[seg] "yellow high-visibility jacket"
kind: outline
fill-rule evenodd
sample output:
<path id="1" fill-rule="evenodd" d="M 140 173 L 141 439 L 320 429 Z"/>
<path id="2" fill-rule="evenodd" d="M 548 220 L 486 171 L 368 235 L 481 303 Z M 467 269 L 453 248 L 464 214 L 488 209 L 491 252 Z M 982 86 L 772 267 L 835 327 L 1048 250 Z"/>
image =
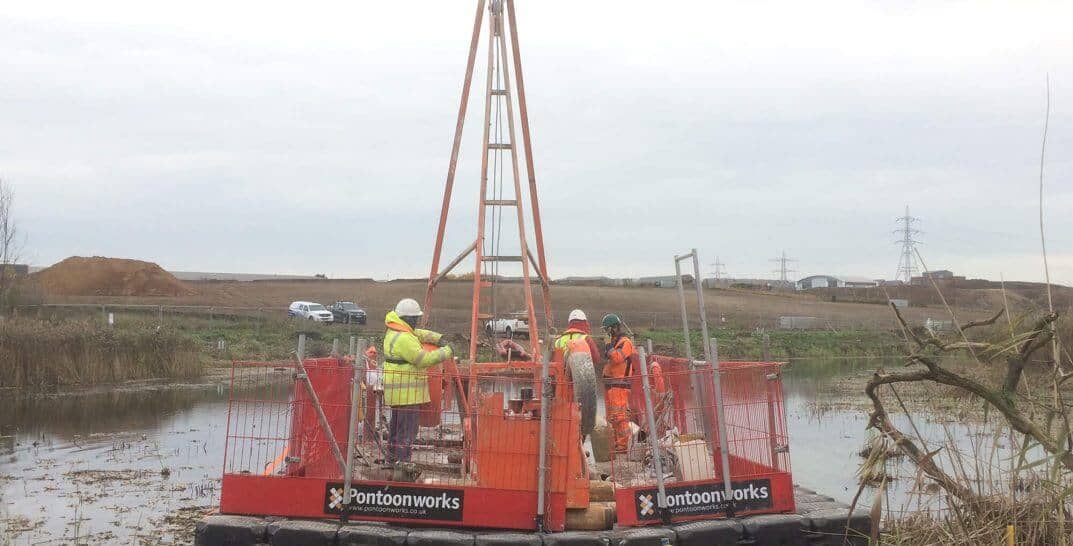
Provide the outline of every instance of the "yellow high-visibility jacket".
<path id="1" fill-rule="evenodd" d="M 454 356 L 449 346 L 429 351 L 422 347 L 423 343 L 437 344 L 442 336 L 436 332 L 412 328 L 393 311 L 387 314 L 385 320 L 387 331 L 384 338 L 383 351 L 385 360 L 383 370 L 384 404 L 391 406 L 400 406 L 422 404 L 430 401 L 428 385 L 427 369 Z"/>
<path id="2" fill-rule="evenodd" d="M 570 327 L 561 334 L 555 341 L 555 347 L 562 350 L 565 358 L 573 346 L 579 349 L 581 345 L 584 345 L 586 352 L 590 353 L 593 363 L 597 364 L 601 362 L 600 354 L 595 342 L 590 334 L 579 328 Z M 582 343 L 575 344 L 576 339 Z"/>

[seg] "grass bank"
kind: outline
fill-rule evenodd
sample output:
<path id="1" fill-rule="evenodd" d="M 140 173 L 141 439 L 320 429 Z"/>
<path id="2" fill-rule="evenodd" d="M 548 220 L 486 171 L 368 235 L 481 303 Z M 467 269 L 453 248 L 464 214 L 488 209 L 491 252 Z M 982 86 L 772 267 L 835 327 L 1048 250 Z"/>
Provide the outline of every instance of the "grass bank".
<path id="1" fill-rule="evenodd" d="M 333 340 L 338 340 L 342 351 L 347 351 L 350 335 L 366 338 L 371 341 L 380 339 L 383 335 L 382 327 L 335 324 L 310 323 L 309 321 L 280 319 L 256 320 L 236 318 L 210 320 L 200 317 L 187 317 L 173 322 L 175 330 L 195 341 L 202 349 L 204 358 L 214 361 L 245 360 L 284 360 L 292 358 L 300 334 L 305 334 L 307 339 L 306 352 L 308 356 L 327 356 L 330 352 Z M 223 352 L 218 349 L 222 340 L 224 348 Z"/>
<path id="2" fill-rule="evenodd" d="M 801 358 L 822 358 L 856 356 L 879 357 L 904 355 L 904 341 L 894 332 L 866 330 L 828 331 L 773 330 L 765 332 L 732 328 L 717 328 L 710 332 L 717 339 L 720 359 L 756 360 L 763 358 L 766 351 L 773 360 L 789 360 Z M 648 338 L 653 341 L 654 350 L 661 353 L 684 354 L 685 345 L 681 330 L 639 330 L 636 337 L 639 344 Z M 694 355 L 703 355 L 702 336 L 699 331 L 692 331 L 691 342 Z"/>
<path id="3" fill-rule="evenodd" d="M 176 324 L 177 330 L 192 337 L 215 359 L 286 359 L 294 352 L 298 334 L 306 334 L 309 355 L 318 356 L 328 355 L 333 339 L 338 339 L 344 351 L 351 335 L 359 336 L 379 345 L 384 330 L 381 324 L 362 326 L 311 324 L 305 321 L 272 320 L 260 322 L 244 320 L 216 320 L 211 322 L 198 318 L 190 318 Z M 771 358 L 777 360 L 856 356 L 899 356 L 904 354 L 904 345 L 894 332 L 870 331 L 769 331 L 768 344 Z M 711 331 L 719 343 L 720 357 L 724 359 L 760 359 L 764 354 L 764 335 L 752 330 L 722 328 Z M 664 354 L 685 355 L 681 330 L 656 329 L 636 331 L 636 341 L 640 344 L 652 338 L 655 351 Z M 458 351 L 466 352 L 469 337 L 457 332 L 445 332 Z M 700 332 L 695 332 L 692 337 L 694 355 L 702 355 Z M 213 352 L 219 340 L 223 340 L 228 349 L 226 355 Z M 604 344 L 603 333 L 597 333 L 597 340 L 600 345 Z M 482 356 L 487 349 L 490 358 L 490 349 L 482 347 Z"/>
<path id="4" fill-rule="evenodd" d="M 383 326 L 379 322 L 366 325 L 322 324 L 305 321 L 273 318 L 264 320 L 247 317 L 218 317 L 214 319 L 194 315 L 166 317 L 164 325 L 194 340 L 202 350 L 206 360 L 228 360 L 232 359 L 273 360 L 291 358 L 300 333 L 307 336 L 307 353 L 313 356 L 327 355 L 335 338 L 345 350 L 352 334 L 378 344 L 383 335 Z M 845 331 L 792 331 L 776 330 L 767 332 L 770 357 L 777 360 L 855 356 L 899 356 L 904 354 L 904 344 L 895 332 L 861 330 Z M 754 330 L 734 328 L 717 328 L 711 332 L 718 339 L 721 359 L 760 359 L 764 353 L 764 334 Z M 664 354 L 685 355 L 681 331 L 674 329 L 637 329 L 636 339 L 639 344 L 651 338 L 656 351 Z M 116 329 L 157 324 L 152 315 L 131 314 L 116 315 Z M 458 350 L 465 351 L 468 344 L 468 335 L 453 331 L 444 331 Z M 701 333 L 694 331 L 691 339 L 695 356 L 701 354 Z M 225 352 L 218 352 L 219 341 L 224 341 Z M 603 334 L 597 332 L 598 343 L 603 344 Z"/>
<path id="5" fill-rule="evenodd" d="M 190 337 L 172 328 L 144 325 L 119 328 L 111 328 L 91 321 L 77 320 L 55 322 L 32 319 L 7 319 L 0 322 L 0 387 L 40 391 L 68 385 L 89 385 L 141 379 L 191 377 L 201 373 L 202 367 L 198 344 Z"/>

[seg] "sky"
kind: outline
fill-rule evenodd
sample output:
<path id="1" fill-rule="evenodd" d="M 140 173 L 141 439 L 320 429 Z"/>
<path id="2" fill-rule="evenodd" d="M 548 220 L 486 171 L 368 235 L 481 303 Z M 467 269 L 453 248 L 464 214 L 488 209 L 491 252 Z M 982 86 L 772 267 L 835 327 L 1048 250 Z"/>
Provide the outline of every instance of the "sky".
<path id="1" fill-rule="evenodd" d="M 674 2 L 515 0 L 549 275 L 641 276 L 673 273 L 672 257 L 696 246 L 707 274 L 717 256 L 731 277 L 772 277 L 780 251 L 793 258 L 791 278 L 817 273 L 891 279 L 899 262 L 895 220 L 907 207 L 920 221 L 919 250 L 929 268 L 992 279 L 1043 281 L 1039 226 L 1040 157 L 1049 74 L 1051 107 L 1044 172 L 1046 229 L 1052 281 L 1073 284 L 1073 2 Z M 149 259 L 171 270 L 301 274 L 385 278 L 427 275 L 433 248 L 476 2 L 455 0 L 397 2 L 46 2 L 12 2 L 0 16 L 0 176 L 16 193 L 15 215 L 26 238 L 24 260 L 43 267 L 73 254 Z M 482 37 L 443 254 L 446 262 L 476 237 L 486 45 Z M 517 246 L 517 226 L 508 221 L 492 231 L 503 236 L 502 254 Z"/>

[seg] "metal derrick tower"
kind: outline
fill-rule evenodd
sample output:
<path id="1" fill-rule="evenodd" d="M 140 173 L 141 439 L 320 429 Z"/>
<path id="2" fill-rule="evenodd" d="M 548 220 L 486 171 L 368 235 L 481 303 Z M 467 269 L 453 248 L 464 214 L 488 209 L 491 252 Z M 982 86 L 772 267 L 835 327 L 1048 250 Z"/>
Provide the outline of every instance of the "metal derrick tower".
<path id="1" fill-rule="evenodd" d="M 474 254 L 473 293 L 470 321 L 469 356 L 475 362 L 482 321 L 493 320 L 500 312 L 496 304 L 497 282 L 502 279 L 501 266 L 512 264 L 520 265 L 520 279 L 524 296 L 531 354 L 538 355 L 542 329 L 538 323 L 532 288 L 533 277 L 540 284 L 545 327 L 549 329 L 552 320 L 550 296 L 523 76 L 513 0 L 478 0 L 460 103 L 424 304 L 427 322 L 432 308 L 434 289 L 449 273 L 470 255 Z M 488 18 L 488 41 L 479 201 L 476 239 L 444 268 L 440 269 L 445 230 L 450 207 L 457 163 L 482 25 Z M 536 251 L 532 251 L 528 240 L 518 154 L 523 154 L 528 183 L 528 193 Z M 518 232 L 517 248 L 504 248 L 503 219 L 515 215 Z M 521 137 L 521 151 L 516 140 L 515 101 L 517 106 Z"/>

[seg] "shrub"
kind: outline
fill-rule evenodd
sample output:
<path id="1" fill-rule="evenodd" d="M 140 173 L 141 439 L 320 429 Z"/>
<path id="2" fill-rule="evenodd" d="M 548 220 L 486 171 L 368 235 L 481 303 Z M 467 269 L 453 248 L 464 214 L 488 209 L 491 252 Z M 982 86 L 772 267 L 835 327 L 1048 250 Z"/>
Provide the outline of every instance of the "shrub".
<path id="1" fill-rule="evenodd" d="M 194 340 L 170 328 L 145 325 L 115 329 L 88 321 L 68 321 L 52 322 L 30 319 L 8 319 L 0 322 L 0 387 L 39 390 L 45 390 L 64 385 L 85 385 L 141 379 L 187 377 L 201 373 L 198 345 Z"/>

